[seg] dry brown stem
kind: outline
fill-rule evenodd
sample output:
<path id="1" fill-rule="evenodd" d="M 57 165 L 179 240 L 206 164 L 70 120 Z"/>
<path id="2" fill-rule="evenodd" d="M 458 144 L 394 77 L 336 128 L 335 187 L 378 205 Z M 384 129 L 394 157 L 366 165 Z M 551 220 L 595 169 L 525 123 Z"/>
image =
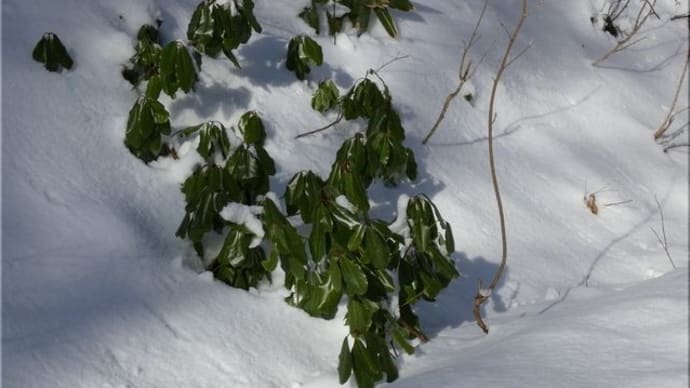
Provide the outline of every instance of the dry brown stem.
<path id="1" fill-rule="evenodd" d="M 628 48 L 636 44 L 645 39 L 645 37 L 638 37 L 639 34 L 642 28 L 650 16 L 654 15 L 659 18 L 654 8 L 657 0 L 644 0 L 641 5 L 631 29 L 627 32 L 620 31 L 623 37 L 617 41 L 616 45 L 601 57 L 592 63 L 593 66 L 597 67 L 612 55 Z M 616 2 L 616 8 L 612 10 L 610 9 L 607 15 L 613 23 L 630 4 L 630 0 L 625 2 L 620 1 Z"/>
<path id="2" fill-rule="evenodd" d="M 662 123 L 657 129 L 654 134 L 654 139 L 659 140 L 665 133 L 670 127 L 676 114 L 677 114 L 687 109 L 683 109 L 677 112 L 676 109 L 677 102 L 689 67 L 690 67 L 690 49 L 686 56 L 686 60 L 683 67 L 679 81 L 677 85 L 673 99 L 670 107 L 668 113 L 664 119 Z"/>
<path id="3" fill-rule="evenodd" d="M 488 327 L 481 317 L 481 306 L 492 294 L 504 272 L 507 259 L 507 240 L 504 211 L 497 178 L 494 156 L 493 143 L 493 132 L 496 115 L 495 114 L 495 99 L 499 82 L 508 66 L 513 63 L 513 57 L 511 60 L 511 52 L 517 37 L 528 15 L 527 6 L 527 0 L 523 0 L 522 4 L 520 17 L 515 27 L 509 36 L 508 44 L 501 62 L 498 68 L 496 76 L 493 81 L 489 104 L 488 123 L 488 134 L 489 162 L 493 187 L 499 214 L 502 248 L 501 262 L 490 283 L 486 289 L 481 289 L 481 282 L 480 280 L 474 302 L 473 314 L 477 323 L 484 332 L 488 334 Z M 523 51 L 517 55 L 522 55 Z"/>
<path id="4" fill-rule="evenodd" d="M 428 133 L 423 140 L 422 144 L 426 144 L 430 138 L 435 132 L 443 120 L 451 102 L 461 91 L 467 81 L 474 75 L 476 67 L 473 70 L 473 64 L 468 55 L 471 49 L 480 37 L 478 30 L 483 18 L 488 5 L 488 0 L 485 0 L 481 11 L 469 40 L 464 43 L 458 73 L 458 84 L 455 90 L 448 95 L 445 100 L 441 111 L 436 121 Z M 480 60 L 480 64 L 483 58 L 483 56 Z"/>

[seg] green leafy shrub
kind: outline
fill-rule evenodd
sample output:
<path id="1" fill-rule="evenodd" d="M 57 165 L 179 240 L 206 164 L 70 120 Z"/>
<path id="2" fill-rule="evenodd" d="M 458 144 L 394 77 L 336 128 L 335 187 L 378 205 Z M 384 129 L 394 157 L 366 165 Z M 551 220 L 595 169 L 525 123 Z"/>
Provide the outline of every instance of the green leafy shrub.
<path id="1" fill-rule="evenodd" d="M 315 30 L 316 34 L 320 34 L 321 15 L 325 13 L 328 26 L 329 34 L 334 36 L 343 30 L 344 22 L 349 21 L 353 28 L 357 29 L 358 34 L 360 35 L 368 30 L 372 12 L 376 16 L 390 36 L 394 38 L 398 36 L 398 30 L 392 17 L 388 9 L 395 9 L 407 12 L 414 9 L 413 4 L 408 0 L 312 0 L 311 5 L 306 7 L 297 15 Z M 345 7 L 347 11 L 338 15 L 334 13 L 331 12 L 329 5 L 339 5 Z"/>
<path id="2" fill-rule="evenodd" d="M 211 57 L 216 58 L 222 52 L 236 67 L 240 67 L 238 60 L 232 51 L 248 41 L 253 31 L 261 33 L 262 29 L 253 13 L 254 4 L 252 0 L 233 1 L 234 11 L 230 4 L 220 5 L 214 0 L 204 0 L 196 8 L 188 25 L 187 37 L 191 45 L 201 52 Z"/>
<path id="3" fill-rule="evenodd" d="M 135 103 L 129 113 L 125 138 L 125 144 L 131 153 L 146 163 L 156 159 L 164 151 L 163 136 L 171 134 L 171 128 L 169 118 L 169 114 L 163 105 L 154 99 L 142 95 Z"/>
<path id="4" fill-rule="evenodd" d="M 66 49 L 57 35 L 51 32 L 46 32 L 36 45 L 32 52 L 33 59 L 43 64 L 48 71 L 57 72 L 63 68 L 69 70 L 72 68 L 74 62 L 67 52 Z"/>
<path id="5" fill-rule="evenodd" d="M 366 77 L 358 81 L 341 98 L 332 83 L 321 83 L 312 98 L 312 107 L 318 111 L 338 110 L 338 122 L 342 119 L 348 120 L 363 119 L 367 121 L 365 136 L 358 135 L 346 142 L 339 152 L 349 156 L 342 161 L 342 166 L 334 166 L 329 181 L 337 186 L 347 185 L 351 187 L 355 186 L 357 178 L 352 176 L 360 177 L 367 187 L 372 179 L 380 178 L 388 185 L 395 185 L 405 176 L 412 180 L 417 178 L 417 165 L 412 151 L 403 145 L 405 138 L 405 131 L 398 113 L 393 107 L 391 94 L 384 82 L 382 89 L 367 76 L 377 73 L 370 71 Z M 354 189 L 349 189 L 348 199 L 354 203 L 358 203 Z M 343 176 L 351 183 L 341 182 Z"/>
<path id="6" fill-rule="evenodd" d="M 206 233 L 213 231 L 220 233 L 227 229 L 227 234 L 221 250 L 208 267 L 218 279 L 232 286 L 246 289 L 254 286 L 263 279 L 270 279 L 270 271 L 265 268 L 265 255 L 263 248 L 254 243 L 259 236 L 253 231 L 244 226 L 226 219 L 222 215 L 222 210 L 232 203 L 243 205 L 256 205 L 260 197 L 269 191 L 269 177 L 276 173 L 274 163 L 263 147 L 265 136 L 263 124 L 256 112 L 247 112 L 241 118 L 237 129 L 233 128 L 235 135 L 245 140 L 233 148 L 224 126 L 215 122 L 205 123 L 182 130 L 179 136 L 188 137 L 195 133 L 200 135 L 197 151 L 207 162 L 183 183 L 182 188 L 186 200 L 185 215 L 176 233 L 177 237 L 190 239 L 198 255 L 203 258 L 204 252 L 203 239 Z M 214 162 L 219 155 L 224 161 L 219 165 Z"/>
<path id="7" fill-rule="evenodd" d="M 346 337 L 339 359 L 339 374 L 341 383 L 346 382 L 353 370 L 358 387 L 370 387 L 385 376 L 389 382 L 397 378 L 397 369 L 391 355 L 395 347 L 411 353 L 414 349 L 407 340 L 415 337 L 426 339 L 411 307 L 421 299 L 432 300 L 458 275 L 449 256 L 454 250 L 451 228 L 441 217 L 436 207 L 425 196 L 417 196 L 409 200 L 402 216 L 406 221 L 402 231 L 383 221 L 370 218 L 367 213 L 354 209 L 351 204 L 343 203 L 341 191 L 310 172 L 301 172 L 291 180 L 285 193 L 288 215 L 300 215 L 304 223 L 311 225 L 311 231 L 303 245 L 294 241 L 300 236 L 272 203 L 264 202 L 265 228 L 273 249 L 270 255 L 280 259 L 281 266 L 286 273 L 286 286 L 292 293 L 287 301 L 314 316 L 328 319 L 333 317 L 343 296 L 348 298 L 346 319 L 353 343 L 351 348 Z"/>
<path id="8" fill-rule="evenodd" d="M 134 86 L 137 86 L 141 82 L 149 79 L 158 73 L 159 69 L 160 56 L 161 50 L 159 34 L 160 21 L 159 20 L 156 27 L 149 24 L 145 24 L 141 26 L 137 34 L 137 41 L 135 47 L 135 53 L 130 59 L 128 64 L 123 67 L 122 76 Z"/>
<path id="9" fill-rule="evenodd" d="M 412 338 L 426 340 L 413 306 L 422 299 L 432 301 L 458 274 L 450 257 L 454 249 L 452 231 L 433 203 L 423 195 L 399 201 L 398 219 L 392 223 L 371 217 L 368 189 L 376 180 L 395 185 L 405 177 L 414 180 L 418 170 L 412 151 L 404 146 L 405 132 L 385 82 L 369 79 L 378 73 L 371 71 L 342 95 L 332 81 L 321 82 L 312 99 L 312 107 L 319 112 L 338 111 L 338 120 L 364 120 L 367 129 L 342 142 L 326 180 L 310 171 L 299 172 L 289 181 L 284 196 L 286 215 L 269 191 L 269 180 L 276 172 L 274 162 L 263 147 L 267 131 L 256 112 L 246 112 L 229 132 L 220 122 L 212 121 L 185 128 L 172 135 L 168 113 L 157 100 L 162 90 L 173 98 L 177 90 L 191 91 L 197 76 L 193 60 L 185 46 L 179 40 L 160 47 L 157 28 L 145 25 L 139 30 L 136 52 L 129 65 L 134 83 L 148 80 L 146 90 L 130 111 L 125 142 L 130 151 L 147 163 L 166 152 L 166 138 L 175 137 L 183 141 L 198 140 L 196 150 L 204 161 L 180 186 L 185 199 L 185 213 L 175 235 L 190 242 L 214 277 L 233 287 L 248 289 L 270 279 L 279 264 L 285 275 L 285 287 L 291 292 L 286 301 L 314 316 L 332 320 L 341 302 L 346 301 L 346 323 L 350 330 L 341 347 L 338 369 L 341 384 L 353 377 L 360 388 L 372 387 L 383 379 L 390 382 L 399 377 L 395 361 L 399 350 L 413 354 Z M 248 40 L 252 31 L 261 31 L 253 15 L 253 1 L 247 0 L 221 6 L 213 0 L 205 0 L 196 8 L 188 29 L 188 38 L 195 49 L 214 57 L 222 51 L 237 66 L 232 50 Z M 286 67 L 303 80 L 310 71 L 309 66 L 323 63 L 321 47 L 306 35 L 291 39 Z M 352 10 L 347 15 L 329 16 L 329 24 L 354 17 L 360 29 L 372 12 L 389 16 L 386 7 L 412 9 L 408 0 L 373 1 L 336 1 Z M 225 236 L 217 252 L 211 252 L 205 239 L 211 231 Z M 325 5 L 329 0 L 313 0 L 310 21 L 318 20 L 317 5 Z M 304 227 L 299 229 L 292 223 L 299 216 Z"/>
<path id="10" fill-rule="evenodd" d="M 174 41 L 167 44 L 160 53 L 160 67 L 159 71 L 160 81 L 160 85 L 165 93 L 174 98 L 176 91 L 181 90 L 186 93 L 191 91 L 197 79 L 197 73 L 191 56 L 185 45 L 180 41 Z"/>
<path id="11" fill-rule="evenodd" d="M 310 65 L 315 65 L 320 66 L 323 62 L 323 55 L 321 47 L 312 39 L 304 35 L 300 35 L 291 39 L 288 46 L 286 68 L 291 71 L 295 72 L 298 79 L 303 80 L 307 77 L 305 76 L 310 73 Z"/>
<path id="12" fill-rule="evenodd" d="M 219 152 L 223 159 L 226 159 L 230 151 L 231 145 L 225 128 L 221 123 L 214 121 L 211 121 L 190 127 L 184 129 L 178 133 L 179 137 L 184 138 L 188 137 L 194 134 L 198 134 L 200 138 L 197 148 L 197 152 L 205 159 L 207 163 L 213 163 L 214 158 Z"/>

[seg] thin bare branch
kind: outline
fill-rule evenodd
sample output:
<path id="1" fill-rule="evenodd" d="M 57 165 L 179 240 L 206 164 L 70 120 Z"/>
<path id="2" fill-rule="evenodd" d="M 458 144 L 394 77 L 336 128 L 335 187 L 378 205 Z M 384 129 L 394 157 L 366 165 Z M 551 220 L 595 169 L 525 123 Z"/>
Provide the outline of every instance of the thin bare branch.
<path id="1" fill-rule="evenodd" d="M 686 56 L 686 60 L 683 67 L 679 81 L 677 85 L 673 99 L 668 113 L 664 119 L 662 123 L 657 129 L 654 134 L 654 139 L 657 140 L 663 136 L 665 132 L 669 129 L 676 114 L 675 111 L 675 107 L 677 103 L 688 69 L 690 66 L 690 49 Z M 680 111 L 682 112 L 688 108 L 686 108 Z"/>
<path id="2" fill-rule="evenodd" d="M 614 24 L 616 20 L 630 4 L 630 0 L 624 3 L 621 1 L 616 1 L 613 8 L 609 8 L 609 11 L 606 16 L 609 23 L 618 31 L 623 35 L 623 38 L 619 39 L 614 47 L 613 47 L 601 57 L 592 63 L 593 66 L 597 67 L 612 55 L 622 51 L 644 40 L 644 37 L 637 38 L 643 27 L 650 16 L 655 15 L 658 19 L 659 17 L 654 8 L 656 4 L 656 0 L 644 0 L 638 11 L 630 31 L 620 31 Z"/>
<path id="3" fill-rule="evenodd" d="M 315 134 L 320 132 L 325 131 L 339 123 L 343 118 L 343 113 L 344 112 L 340 111 L 336 119 L 336 120 L 325 126 L 314 130 L 299 134 L 294 138 L 297 139 Z"/>
<path id="4" fill-rule="evenodd" d="M 514 29 L 510 35 L 507 47 L 494 79 L 490 96 L 488 118 L 488 134 L 489 162 L 493 187 L 499 214 L 502 248 L 501 261 L 490 283 L 486 289 L 482 289 L 480 282 L 478 287 L 474 302 L 473 314 L 477 323 L 484 332 L 488 334 L 488 327 L 481 317 L 481 306 L 488 299 L 495 289 L 505 270 L 507 258 L 507 236 L 505 222 L 505 216 L 497 178 L 494 156 L 493 139 L 495 101 L 498 85 L 507 67 L 513 46 L 528 14 L 527 5 L 527 0 L 523 0 L 522 4 L 520 17 Z"/>
<path id="5" fill-rule="evenodd" d="M 375 70 L 373 71 L 376 73 L 380 72 L 385 68 L 390 65 L 398 61 L 409 58 L 409 55 L 401 55 L 403 56 L 398 56 L 388 61 Z"/>
<path id="6" fill-rule="evenodd" d="M 623 200 L 625 201 L 621 201 L 610 203 L 606 203 L 601 206 L 608 207 L 609 207 L 621 205 L 625 204 L 630 203 L 633 201 L 631 200 Z"/>
<path id="7" fill-rule="evenodd" d="M 488 5 L 488 0 L 485 0 L 479 16 L 473 30 L 469 40 L 464 44 L 458 71 L 458 76 L 459 82 L 455 90 L 448 95 L 445 100 L 442 109 L 437 118 L 433 126 L 423 140 L 422 143 L 426 144 L 430 138 L 435 132 L 440 124 L 443 120 L 452 100 L 456 98 L 461 91 L 465 84 L 474 74 L 478 66 L 473 69 L 471 60 L 469 59 L 468 54 L 471 49 L 479 39 L 478 30 L 483 18 Z M 484 60 L 485 54 L 480 59 L 479 64 Z"/>

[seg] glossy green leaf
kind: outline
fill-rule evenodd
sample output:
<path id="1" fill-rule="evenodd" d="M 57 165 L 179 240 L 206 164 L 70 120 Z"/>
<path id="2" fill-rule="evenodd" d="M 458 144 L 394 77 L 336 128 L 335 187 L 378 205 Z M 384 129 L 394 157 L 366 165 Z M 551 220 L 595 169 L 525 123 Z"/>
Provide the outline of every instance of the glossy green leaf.
<path id="1" fill-rule="evenodd" d="M 318 12 L 315 7 L 306 7 L 297 15 L 303 20 L 311 27 L 314 29 L 316 34 L 320 34 L 320 23 L 319 16 Z"/>
<path id="2" fill-rule="evenodd" d="M 339 383 L 344 384 L 349 378 L 352 372 L 352 355 L 349 348 L 348 341 L 348 337 L 346 336 L 343 341 L 339 358 L 338 367 Z"/>
<path id="3" fill-rule="evenodd" d="M 322 191 L 324 184 L 323 180 L 311 171 L 303 171 L 294 175 L 292 179 L 288 182 L 285 193 L 285 201 L 288 215 L 296 215 L 298 210 L 304 222 L 311 223 L 313 211 L 317 204 L 321 203 Z"/>
<path id="4" fill-rule="evenodd" d="M 176 91 L 182 89 L 186 94 L 192 89 L 197 77 L 195 68 L 191 57 L 185 45 L 179 41 L 173 41 L 166 45 L 161 52 L 160 67 L 160 75 L 163 91 L 170 96 L 174 98 Z"/>
<path id="5" fill-rule="evenodd" d="M 262 121 L 256 112 L 250 111 L 243 114 L 240 119 L 238 126 L 240 132 L 246 144 L 252 144 L 263 145 L 264 141 L 266 137 L 266 133 Z"/>
<path id="6" fill-rule="evenodd" d="M 387 267 L 390 257 L 390 252 L 387 245 L 380 235 L 370 228 L 366 234 L 364 255 L 367 257 L 367 261 L 371 263 L 376 269 L 383 269 Z"/>
<path id="7" fill-rule="evenodd" d="M 397 37 L 398 33 L 393 19 L 387 9 L 375 8 L 374 11 L 379 20 L 382 24 L 387 33 L 393 38 Z"/>
<path id="8" fill-rule="evenodd" d="M 352 349 L 353 369 L 357 383 L 358 388 L 373 388 L 376 382 L 383 377 L 381 372 L 379 369 L 376 355 L 369 351 L 360 339 L 356 339 Z"/>
<path id="9" fill-rule="evenodd" d="M 339 91 L 335 84 L 330 80 L 328 81 L 320 82 L 319 85 L 312 98 L 311 103 L 312 108 L 320 112 L 325 112 L 332 109 L 337 105 L 339 98 Z"/>
<path id="10" fill-rule="evenodd" d="M 231 145 L 225 128 L 221 123 L 214 121 L 210 121 L 198 125 L 186 128 L 179 132 L 180 137 L 187 137 L 193 134 L 198 134 L 200 138 L 199 143 L 197 147 L 197 151 L 207 162 L 212 163 L 217 153 L 221 155 L 223 159 L 227 158 L 230 152 Z"/>
<path id="11" fill-rule="evenodd" d="M 348 242 L 347 246 L 348 250 L 353 251 L 358 251 L 361 247 L 364 237 L 368 230 L 368 227 L 365 225 L 358 225 L 354 230 Z"/>
<path id="12" fill-rule="evenodd" d="M 315 208 L 311 233 L 309 239 L 309 244 L 312 257 L 314 261 L 319 262 L 326 256 L 329 246 L 329 236 L 333 228 L 333 222 L 327 208 L 322 205 Z"/>
<path id="13" fill-rule="evenodd" d="M 415 349 L 408 341 L 405 337 L 405 334 L 398 328 L 394 328 L 391 333 L 394 342 L 399 346 L 408 354 L 413 354 Z"/>
<path id="14" fill-rule="evenodd" d="M 291 39 L 288 45 L 286 68 L 291 71 L 295 72 L 297 79 L 304 80 L 311 70 L 310 65 L 321 65 L 323 62 L 323 55 L 321 47 L 312 39 L 304 35 L 300 35 Z"/>
<path id="15" fill-rule="evenodd" d="M 379 307 L 373 302 L 367 299 L 351 298 L 348 303 L 347 307 L 348 311 L 345 318 L 350 329 L 350 333 L 354 336 L 366 333 L 372 324 L 372 317 Z"/>
<path id="16" fill-rule="evenodd" d="M 315 65 L 321 65 L 323 62 L 323 55 L 321 47 L 312 39 L 307 36 L 302 36 L 302 40 L 299 53 L 300 57 L 303 61 L 309 62 Z"/>
<path id="17" fill-rule="evenodd" d="M 410 0 L 389 0 L 389 7 L 392 8 L 407 12 L 410 11 L 414 10 L 414 6 Z"/>
<path id="18" fill-rule="evenodd" d="M 368 284 L 366 276 L 360 267 L 347 257 L 340 257 L 339 263 L 345 286 L 346 293 L 351 296 L 358 295 L 363 295 L 367 290 Z"/>
<path id="19" fill-rule="evenodd" d="M 141 97 L 136 101 L 129 114 L 125 136 L 125 144 L 132 153 L 146 163 L 156 159 L 159 156 L 162 143 L 162 136 L 170 134 L 170 129 L 169 115 L 164 106 L 157 101 L 147 97 Z"/>

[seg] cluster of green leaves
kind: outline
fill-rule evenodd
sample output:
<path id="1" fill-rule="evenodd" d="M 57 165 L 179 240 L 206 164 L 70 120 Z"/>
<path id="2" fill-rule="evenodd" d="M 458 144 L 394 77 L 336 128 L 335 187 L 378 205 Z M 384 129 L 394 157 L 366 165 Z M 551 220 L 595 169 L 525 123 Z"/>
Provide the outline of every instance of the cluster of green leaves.
<path id="1" fill-rule="evenodd" d="M 187 29 L 187 37 L 191 44 L 199 51 L 211 57 L 216 58 L 222 52 L 236 67 L 240 67 L 238 60 L 232 51 L 249 40 L 253 31 L 261 33 L 262 29 L 253 13 L 254 5 L 253 0 L 242 0 L 241 3 L 235 0 L 230 4 L 220 5 L 214 0 L 204 0 L 199 4 L 194 12 Z"/>
<path id="2" fill-rule="evenodd" d="M 69 70 L 72 68 L 74 62 L 67 52 L 66 49 L 57 35 L 51 32 L 46 32 L 41 38 L 34 48 L 32 53 L 33 59 L 43 64 L 48 71 L 57 72 L 63 68 Z"/>
<path id="3" fill-rule="evenodd" d="M 341 97 L 337 87 L 330 81 L 320 83 L 312 98 L 312 107 L 321 112 L 338 110 L 340 117 L 348 120 L 363 119 L 367 121 L 365 136 L 358 134 L 344 143 L 339 153 L 343 155 L 336 163 L 329 179 L 334 186 L 343 187 L 352 186 L 357 187 L 369 185 L 372 179 L 380 178 L 388 185 L 394 185 L 405 175 L 411 180 L 417 179 L 417 165 L 412 150 L 404 146 L 405 132 L 399 115 L 393 106 L 390 92 L 384 83 L 382 89 L 373 81 L 366 77 L 357 82 Z M 361 188 L 345 190 L 349 200 L 363 209 L 368 208 L 354 191 L 362 192 Z M 362 180 L 361 185 L 356 183 L 358 179 Z"/>
<path id="4" fill-rule="evenodd" d="M 169 118 L 169 114 L 163 105 L 155 99 L 146 96 L 142 96 L 136 101 L 129 114 L 125 136 L 125 144 L 131 153 L 146 163 L 155 160 L 164 150 L 163 141 L 165 136 L 170 135 L 171 129 Z"/>
<path id="5" fill-rule="evenodd" d="M 268 194 L 270 177 L 276 173 L 274 162 L 264 148 L 267 131 L 256 112 L 246 112 L 231 130 L 212 120 L 171 133 L 169 114 L 158 100 L 162 91 L 174 98 L 176 91 L 190 92 L 197 78 L 194 57 L 180 40 L 160 47 L 157 27 L 143 26 L 139 32 L 135 56 L 129 61 L 133 83 L 148 81 L 145 93 L 136 102 L 129 115 L 125 143 L 132 153 L 148 163 L 166 151 L 166 140 L 198 141 L 196 149 L 204 161 L 180 187 L 185 199 L 185 214 L 175 235 L 188 240 L 216 278 L 234 287 L 247 289 L 270 277 L 279 264 L 285 274 L 285 287 L 291 292 L 285 301 L 318 318 L 333 319 L 342 300 L 347 301 L 346 321 L 350 334 L 344 339 L 337 367 L 341 384 L 353 377 L 360 388 L 372 387 L 381 380 L 392 381 L 399 376 L 394 358 L 399 349 L 412 354 L 411 338 L 425 338 L 412 306 L 422 299 L 432 301 L 458 274 L 449 255 L 454 251 L 452 231 L 433 203 L 423 195 L 409 199 L 401 219 L 406 221 L 404 228 L 370 216 L 368 189 L 376 180 L 395 185 L 403 178 L 416 179 L 417 167 L 412 151 L 404 146 L 405 132 L 385 82 L 373 82 L 368 76 L 377 75 L 373 70 L 342 95 L 332 81 L 321 82 L 312 99 L 312 107 L 320 112 L 339 111 L 339 119 L 366 121 L 366 129 L 343 142 L 325 180 L 311 171 L 300 172 L 291 179 L 284 194 L 286 214 Z M 215 57 L 222 51 L 235 65 L 239 65 L 232 51 L 261 29 L 253 15 L 252 0 L 219 5 L 213 0 L 205 0 L 196 8 L 188 29 L 188 38 L 196 50 Z M 309 65 L 320 65 L 324 59 L 320 46 L 307 36 L 298 36 L 289 43 L 287 67 L 303 80 L 310 71 Z M 336 0 L 352 11 L 338 18 L 353 17 L 360 29 L 372 12 L 391 20 L 386 7 L 412 9 L 407 0 Z M 258 233 L 256 226 L 233 218 L 234 211 L 248 211 L 261 222 L 264 233 Z M 206 244 L 210 232 L 224 235 L 219 251 L 213 253 Z M 299 230 L 293 223 L 298 218 L 305 227 Z M 328 1 L 313 1 L 313 8 Z"/>
<path id="6" fill-rule="evenodd" d="M 346 323 L 351 331 L 343 342 L 338 367 L 340 382 L 344 384 L 353 374 L 358 387 L 372 387 L 380 380 L 393 381 L 398 375 L 393 355 L 400 349 L 410 354 L 414 349 L 409 340 L 416 337 L 425 338 L 412 306 L 421 299 L 432 300 L 458 275 L 450 256 L 454 249 L 451 228 L 430 200 L 422 194 L 409 200 L 403 216 L 407 222 L 406 231 L 393 231 L 389 223 L 369 216 L 368 188 L 377 178 L 388 184 L 395 184 L 404 176 L 412 180 L 416 178 L 416 163 L 412 151 L 404 146 L 405 132 L 398 114 L 393 107 L 390 92 L 381 79 L 382 87 L 367 77 L 378 74 L 373 71 L 356 83 L 342 96 L 332 81 L 321 82 L 312 99 L 312 107 L 320 113 L 338 109 L 339 117 L 347 120 L 364 119 L 367 124 L 366 132 L 356 134 L 341 144 L 326 180 L 310 171 L 299 172 L 289 181 L 284 197 L 288 215 L 284 217 L 272 201 L 264 201 L 264 226 L 271 249 L 267 264 L 271 267 L 279 262 L 285 274 L 285 285 L 291 292 L 287 302 L 314 316 L 329 319 L 335 316 L 340 301 L 347 299 Z M 310 232 L 303 238 L 286 217 L 299 216 Z"/>
<path id="7" fill-rule="evenodd" d="M 143 81 L 148 81 L 146 95 L 157 100 L 161 90 L 173 98 L 178 89 L 186 93 L 192 90 L 194 85 L 198 78 L 197 71 L 191 56 L 185 44 L 180 41 L 169 42 L 165 47 L 161 48 L 159 27 L 162 21 L 157 20 L 157 27 L 147 24 L 142 25 L 137 34 L 137 41 L 135 45 L 135 52 L 123 69 L 122 76 L 136 87 Z M 200 61 L 197 57 L 196 66 L 200 67 Z"/>
<path id="8" fill-rule="evenodd" d="M 264 217 L 265 229 L 272 248 L 269 263 L 279 263 L 286 274 L 286 286 L 292 293 L 286 300 L 313 316 L 329 319 L 334 316 L 341 300 L 348 297 L 346 320 L 353 343 L 352 348 L 345 338 L 339 361 L 340 383 L 347 381 L 353 371 L 358 387 L 371 387 L 385 376 L 388 382 L 397 379 L 397 371 L 392 355 L 398 347 L 409 353 L 414 350 L 408 339 L 423 336 L 417 317 L 411 307 L 421 298 L 431 300 L 458 275 L 449 256 L 454 250 L 451 229 L 428 198 L 420 196 L 409 199 L 406 215 L 409 238 L 393 231 L 387 222 L 369 217 L 366 206 L 350 203 L 343 196 L 349 199 L 347 185 L 335 185 L 331 178 L 349 146 L 343 145 L 327 181 L 308 171 L 296 174 L 289 183 L 284 196 L 289 217 L 299 215 L 303 223 L 311 226 L 308 237 L 301 237 L 296 229 L 277 209 L 276 205 L 268 200 L 264 202 Z M 365 187 L 362 199 L 368 201 Z M 397 299 L 399 303 L 394 306 L 392 301 Z"/>
<path id="9" fill-rule="evenodd" d="M 161 21 L 157 19 L 157 26 L 153 26 L 149 24 L 145 24 L 141 26 L 137 34 L 137 41 L 135 45 L 135 54 L 130 58 L 129 63 L 122 69 L 122 76 L 134 86 L 138 86 L 140 82 L 149 80 L 150 78 L 158 73 L 159 69 L 160 56 L 161 50 L 159 29 Z"/>
<path id="10" fill-rule="evenodd" d="M 304 80 L 311 70 L 310 65 L 320 66 L 323 62 L 323 56 L 322 49 L 319 44 L 307 36 L 303 35 L 299 35 L 291 39 L 288 45 L 286 68 L 291 71 L 295 72 L 297 79 Z"/>
<path id="11" fill-rule="evenodd" d="M 186 200 L 185 215 L 176 233 L 177 237 L 189 239 L 200 257 L 204 256 L 203 238 L 208 232 L 227 233 L 221 250 L 208 267 L 218 279 L 234 287 L 246 289 L 257 285 L 259 281 L 270 278 L 270 272 L 265 266 L 266 257 L 263 248 L 252 243 L 258 237 L 244 226 L 223 219 L 221 212 L 229 203 L 236 203 L 247 205 L 256 205 L 259 197 L 269 191 L 269 177 L 275 174 L 274 162 L 263 147 L 265 131 L 262 121 L 255 112 L 247 112 L 241 118 L 237 128 L 232 128 L 236 136 L 242 139 L 239 145 L 233 147 L 224 126 L 216 122 L 210 122 L 187 128 L 179 132 L 182 137 L 199 136 L 198 152 L 206 160 L 206 164 L 199 168 L 183 183 L 182 188 Z"/>
<path id="12" fill-rule="evenodd" d="M 197 79 L 196 70 L 186 47 L 180 41 L 174 41 L 166 45 L 157 56 L 161 59 L 156 69 L 156 73 L 149 78 L 145 94 L 136 101 L 130 111 L 125 137 L 125 143 L 130 152 L 146 163 L 156 159 L 168 150 L 168 146 L 164 142 L 164 137 L 171 134 L 171 130 L 168 111 L 158 100 L 161 90 L 174 97 L 177 90 L 181 89 L 186 93 L 192 90 L 193 86 Z"/>
<path id="13" fill-rule="evenodd" d="M 154 90 L 162 90 L 171 97 L 174 98 L 177 90 L 181 90 L 185 93 L 189 93 L 193 89 L 194 85 L 198 78 L 195 66 L 191 56 L 185 44 L 179 40 L 168 43 L 161 52 L 160 57 L 160 61 L 159 74 L 150 80 L 151 84 L 156 85 Z M 157 85 L 159 82 L 160 88 Z M 150 94 L 156 94 L 152 93 L 146 92 Z"/>
<path id="14" fill-rule="evenodd" d="M 141 81 L 148 81 L 146 95 L 157 100 L 161 90 L 173 98 L 178 90 L 188 93 L 193 87 L 198 78 L 194 62 L 185 44 L 180 41 L 169 42 L 162 48 L 160 44 L 159 28 L 145 23 L 138 31 L 134 54 L 122 71 L 122 76 L 133 85 L 138 86 Z M 160 20 L 156 24 L 160 27 Z M 196 61 L 198 67 L 200 62 Z"/>
<path id="15" fill-rule="evenodd" d="M 302 19 L 315 30 L 316 34 L 320 34 L 320 29 L 322 16 L 325 12 L 328 28 L 328 33 L 333 36 L 342 31 L 346 19 L 355 28 L 360 35 L 368 30 L 372 13 L 373 12 L 381 23 L 389 35 L 394 38 L 398 36 L 398 30 L 390 13 L 389 9 L 395 9 L 406 12 L 413 10 L 415 6 L 408 0 L 312 0 L 311 5 L 304 8 L 298 15 Z M 337 15 L 335 11 L 336 5 L 343 7 L 347 10 Z M 329 5 L 333 5 L 333 12 L 331 12 Z"/>

